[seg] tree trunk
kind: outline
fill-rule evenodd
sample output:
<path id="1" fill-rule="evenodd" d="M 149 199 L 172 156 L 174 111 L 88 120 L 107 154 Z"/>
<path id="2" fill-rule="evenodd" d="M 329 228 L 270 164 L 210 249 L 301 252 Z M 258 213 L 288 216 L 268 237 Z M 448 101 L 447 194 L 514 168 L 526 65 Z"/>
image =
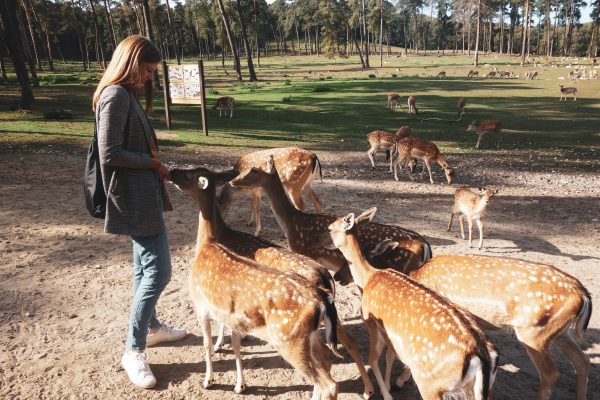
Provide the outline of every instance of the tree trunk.
<path id="1" fill-rule="evenodd" d="M 33 83 L 33 87 L 39 87 L 39 79 L 38 79 L 35 67 L 35 61 L 33 58 L 31 50 L 31 44 L 28 40 L 28 37 L 23 19 L 23 12 L 17 7 L 16 14 L 20 33 L 19 38 L 20 38 L 24 56 L 26 61 L 29 66 L 30 72 L 32 79 Z"/>
<path id="2" fill-rule="evenodd" d="M 563 56 L 566 56 L 570 54 L 571 45 L 572 39 L 573 23 L 575 11 L 575 0 L 570 0 L 568 8 L 569 8 L 568 15 L 568 19 L 567 24 L 565 30 L 565 36 L 564 41 Z"/>
<path id="3" fill-rule="evenodd" d="M 114 27 L 112 19 L 112 15 L 107 0 L 104 0 L 104 3 L 107 14 L 107 19 L 109 23 L 109 33 L 112 44 L 112 46 L 113 53 L 116 48 L 117 44 Z"/>
<path id="4" fill-rule="evenodd" d="M 529 0 L 525 0 L 525 11 L 523 25 L 523 29 L 521 53 L 521 60 L 520 65 L 523 66 L 525 65 L 525 59 L 527 50 L 528 36 L 527 22 L 529 18 L 529 5 L 530 1 Z"/>
<path id="5" fill-rule="evenodd" d="M 247 60 L 249 75 L 249 81 L 257 81 L 257 77 L 255 72 L 252 58 L 252 54 L 248 42 L 245 23 L 243 19 L 240 0 L 236 0 L 236 4 L 239 20 L 242 38 Z"/>
<path id="6" fill-rule="evenodd" d="M 383 7 L 384 3 L 383 0 L 381 0 L 380 3 L 380 22 L 379 43 L 379 47 L 380 63 L 380 67 L 383 67 L 383 60 L 382 62 L 383 54 Z"/>
<path id="7" fill-rule="evenodd" d="M 546 0 L 545 21 L 545 46 L 546 56 L 550 57 L 551 55 L 550 49 L 551 47 L 551 28 L 552 24 L 550 16 L 550 0 Z"/>
<path id="8" fill-rule="evenodd" d="M 48 58 L 49 68 L 52 72 L 55 72 L 53 60 L 52 44 L 50 39 L 49 26 L 49 20 L 47 14 L 46 4 L 46 0 L 42 0 L 43 20 L 42 26 L 46 38 L 47 54 Z"/>
<path id="9" fill-rule="evenodd" d="M 500 10 L 501 17 L 500 18 L 500 32 L 499 47 L 500 51 L 499 52 L 501 56 L 504 52 L 504 1 L 501 1 Z"/>
<path id="10" fill-rule="evenodd" d="M 21 4 L 24 10 L 29 32 L 33 50 L 35 61 L 37 65 L 38 70 L 42 71 L 41 59 L 38 54 L 38 47 L 32 21 L 32 17 L 30 11 L 29 5 L 26 0 L 21 0 Z"/>
<path id="11" fill-rule="evenodd" d="M 181 63 L 181 59 L 179 49 L 178 49 L 176 37 L 173 28 L 169 0 L 166 0 L 166 5 L 167 17 L 169 28 L 169 35 L 171 38 L 172 46 L 174 50 L 177 63 L 179 66 Z"/>
<path id="12" fill-rule="evenodd" d="M 474 66 L 476 67 L 478 66 L 479 56 L 479 49 L 480 35 L 481 13 L 481 0 L 478 0 L 477 5 L 477 30 L 476 34 L 475 53 L 475 57 Z"/>
<path id="13" fill-rule="evenodd" d="M 5 0 L 0 2 L 0 16 L 5 31 L 6 42 L 13 64 L 21 92 L 21 102 L 20 106 L 23 108 L 30 108 L 31 103 L 35 100 L 33 93 L 31 89 L 30 83 L 21 46 L 19 43 L 19 31 L 15 25 L 16 17 L 16 0 Z"/>
<path id="14" fill-rule="evenodd" d="M 414 19 L 413 30 L 415 49 L 415 54 L 418 54 L 419 44 L 418 26 L 417 15 L 417 10 L 416 6 L 413 6 L 413 15 Z"/>
<path id="15" fill-rule="evenodd" d="M 366 0 L 362 0 L 362 14 L 363 30 L 364 50 L 365 64 L 368 69 L 370 67 L 369 58 L 369 51 L 368 34 L 366 22 L 365 1 Z"/>
<path id="16" fill-rule="evenodd" d="M 224 7 L 223 0 L 217 0 L 218 4 L 220 10 L 226 33 L 230 46 L 232 53 L 234 65 L 236 71 L 237 81 L 242 82 L 242 77 L 240 65 L 239 57 L 237 49 L 234 38 L 232 34 L 229 22 Z"/>
<path id="17" fill-rule="evenodd" d="M 82 34 L 81 25 L 77 22 L 75 28 L 80 51 L 83 65 L 83 70 L 87 72 L 87 67 L 85 55 L 84 44 L 84 35 Z M 71 0 L 71 9 L 74 20 L 75 21 L 80 21 L 82 20 L 78 18 L 76 13 L 75 8 L 74 0 Z"/>

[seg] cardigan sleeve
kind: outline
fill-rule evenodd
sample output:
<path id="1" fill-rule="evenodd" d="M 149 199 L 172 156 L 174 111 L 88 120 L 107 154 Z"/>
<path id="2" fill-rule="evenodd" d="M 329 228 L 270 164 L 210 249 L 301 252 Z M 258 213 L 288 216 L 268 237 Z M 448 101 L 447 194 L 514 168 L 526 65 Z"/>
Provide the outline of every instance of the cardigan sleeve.
<path id="1" fill-rule="evenodd" d="M 151 159 L 150 155 L 142 152 L 137 152 L 126 150 L 123 146 L 125 136 L 130 132 L 124 132 L 126 125 L 128 116 L 132 107 L 129 94 L 125 88 L 117 85 L 105 87 L 98 102 L 97 111 L 97 131 L 100 159 L 101 164 L 112 167 L 121 167 L 139 169 L 146 169 L 151 168 Z"/>

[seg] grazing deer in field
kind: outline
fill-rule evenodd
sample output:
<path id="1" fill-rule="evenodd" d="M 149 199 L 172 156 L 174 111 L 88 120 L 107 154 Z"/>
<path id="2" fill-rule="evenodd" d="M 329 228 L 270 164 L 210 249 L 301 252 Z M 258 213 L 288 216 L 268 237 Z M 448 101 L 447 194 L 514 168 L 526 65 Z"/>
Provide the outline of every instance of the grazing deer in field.
<path id="1" fill-rule="evenodd" d="M 296 208 L 304 211 L 305 205 L 302 194 L 306 194 L 314 205 L 317 213 L 321 213 L 324 205 L 312 187 L 313 178 L 318 175 L 322 178 L 321 165 L 317 156 L 312 152 L 296 147 L 288 147 L 263 150 L 250 153 L 242 156 L 233 168 L 241 173 L 253 167 L 265 167 L 268 156 L 273 155 L 283 184 L 288 195 Z M 259 235 L 261 228 L 260 216 L 261 190 L 257 188 L 249 191 L 252 196 L 252 211 L 247 226 L 251 226 L 253 219 L 256 223 L 255 235 Z M 218 201 L 221 212 L 226 213 L 233 199 L 233 194 L 237 191 L 228 184 L 223 187 Z"/>
<path id="2" fill-rule="evenodd" d="M 592 304 L 590 294 L 577 279 L 552 266 L 512 258 L 471 255 L 438 255 L 410 276 L 446 298 L 455 304 L 468 310 L 488 329 L 511 328 L 525 348 L 539 375 L 540 383 L 537 400 L 550 399 L 551 390 L 559 379 L 559 373 L 551 357 L 549 346 L 552 342 L 566 356 L 576 371 L 576 400 L 585 400 L 590 362 L 588 357 L 574 341 L 569 331 L 573 329 L 582 342 L 592 311 Z"/>
<path id="3" fill-rule="evenodd" d="M 216 186 L 221 185 L 238 175 L 238 171 L 233 170 L 217 174 L 204 168 L 171 171 L 172 181 L 178 188 L 192 196 L 199 207 L 199 223 L 195 261 L 190 273 L 189 288 L 202 330 L 206 352 L 206 373 L 203 385 L 205 389 L 214 383 L 212 363 L 213 348 L 209 317 L 229 326 L 233 330 L 232 339 L 237 369 L 237 381 L 234 391 L 240 394 L 245 388 L 240 351 L 240 334 L 251 334 L 269 343 L 293 366 L 306 378 L 314 384 L 313 399 L 335 399 L 337 395 L 337 385 L 331 377 L 329 353 L 318 332 L 320 323 L 325 322 L 327 343 L 335 354 L 337 325 L 338 318 L 331 293 L 327 293 L 293 272 L 281 273 L 231 251 L 216 239 L 215 232 L 216 209 L 215 204 Z"/>
<path id="4" fill-rule="evenodd" d="M 475 70 L 470 70 L 468 73 L 467 77 L 470 78 L 474 77 L 479 75 L 479 72 Z"/>
<path id="5" fill-rule="evenodd" d="M 407 101 L 408 105 L 408 110 L 409 114 L 418 114 L 418 109 L 416 105 L 416 100 L 414 96 L 409 96 Z"/>
<path id="6" fill-rule="evenodd" d="M 368 329 L 370 342 L 368 361 L 378 382 L 384 400 L 390 400 L 389 373 L 394 354 L 405 364 L 412 375 L 421 395 L 424 400 L 441 400 L 445 394 L 465 392 L 468 398 L 481 400 L 490 398 L 497 367 L 498 353 L 483 331 L 469 314 L 454 306 L 441 296 L 405 275 L 391 269 L 380 270 L 373 267 L 365 257 L 358 233 L 359 229 L 370 221 L 377 209 L 373 208 L 356 217 L 352 213 L 337 219 L 328 226 L 334 244 L 346 257 L 355 282 L 362 292 L 361 305 L 362 317 Z M 378 362 L 381 352 L 388 346 L 388 371 L 384 381 Z M 402 381 L 409 378 L 404 374 Z"/>
<path id="7" fill-rule="evenodd" d="M 465 113 L 464 109 L 466 101 L 464 97 L 461 97 L 458 102 L 458 114 L 457 118 L 461 118 L 464 114 Z"/>
<path id="8" fill-rule="evenodd" d="M 500 134 L 502 127 L 501 123 L 498 121 L 493 119 L 491 120 L 486 120 L 482 121 L 477 125 L 474 120 L 467 128 L 466 132 L 473 132 L 478 135 L 478 139 L 475 148 L 479 148 L 482 137 L 487 133 L 495 133 L 498 137 L 497 147 L 499 147 L 501 138 Z"/>
<path id="9" fill-rule="evenodd" d="M 577 89 L 576 87 L 566 87 L 562 85 L 559 85 L 561 96 L 559 101 L 562 101 L 564 97 L 565 101 L 567 100 L 566 94 L 572 94 L 574 97 L 573 101 L 576 101 Z"/>
<path id="10" fill-rule="evenodd" d="M 407 137 L 397 142 L 396 149 L 398 156 L 393 165 L 395 180 L 399 180 L 397 172 L 398 166 L 406 165 L 409 159 L 415 159 L 422 160 L 424 164 L 421 173 L 421 180 L 423 177 L 425 166 L 428 170 L 431 184 L 433 184 L 431 165 L 432 162 L 437 162 L 443 169 L 447 178 L 448 184 L 452 184 L 455 171 L 448 164 L 436 145 L 431 142 L 411 137 Z M 414 180 L 410 169 L 408 173 L 411 180 Z"/>
<path id="11" fill-rule="evenodd" d="M 496 75 L 496 71 L 490 71 L 486 76 L 486 78 L 491 79 L 495 77 Z"/>
<path id="12" fill-rule="evenodd" d="M 454 216 L 458 214 L 461 230 L 461 236 L 463 240 L 465 239 L 464 228 L 464 218 L 467 218 L 469 233 L 469 248 L 472 244 L 472 237 L 473 221 L 477 221 L 479 232 L 479 243 L 478 248 L 481 249 L 483 244 L 483 219 L 487 205 L 493 196 L 499 192 L 489 188 L 481 189 L 482 195 L 479 195 L 465 187 L 455 190 L 455 201 L 450 215 L 450 219 L 447 230 L 450 232 Z"/>
<path id="13" fill-rule="evenodd" d="M 336 273 L 336 279 L 340 280 L 343 284 L 347 284 L 349 279 L 346 260 L 338 250 L 326 248 L 323 243 L 323 235 L 327 233 L 327 227 L 336 217 L 323 214 L 311 214 L 302 212 L 293 207 L 286 195 L 278 175 L 275 165 L 270 159 L 265 172 L 259 168 L 253 168 L 249 171 L 239 176 L 230 183 L 234 186 L 238 186 L 247 188 L 260 187 L 267 193 L 277 222 L 285 234 L 290 250 L 309 257 Z M 417 268 L 424 262 L 431 257 L 431 248 L 427 241 L 419 234 L 410 230 L 395 226 L 372 223 L 363 226 L 359 231 L 362 248 L 368 255 L 370 262 L 377 266 L 391 267 L 405 273 Z M 396 245 L 390 246 L 386 245 L 390 240 L 395 241 Z"/>
<path id="14" fill-rule="evenodd" d="M 437 78 L 440 79 L 445 79 L 446 75 L 446 72 L 444 71 L 442 71 L 438 73 Z"/>
<path id="15" fill-rule="evenodd" d="M 229 108 L 230 112 L 230 118 L 232 118 L 233 114 L 233 110 L 235 101 L 233 97 L 226 96 L 218 98 L 216 103 L 213 107 L 212 109 L 218 109 L 219 111 L 219 117 L 221 117 L 221 113 L 223 109 L 224 110 L 224 114 L 226 118 L 227 111 Z"/>
<path id="16" fill-rule="evenodd" d="M 393 155 L 395 152 L 396 144 L 398 140 L 411 135 L 412 131 L 410 127 L 406 126 L 402 126 L 395 134 L 388 132 L 379 130 L 371 132 L 367 135 L 367 137 L 370 147 L 367 153 L 372 164 L 373 168 L 375 168 L 374 155 L 380 149 L 386 151 L 386 160 L 390 159 L 390 173 L 392 170 Z"/>
<path id="17" fill-rule="evenodd" d="M 399 106 L 402 110 L 401 101 L 401 97 L 399 94 L 395 93 L 389 93 L 387 96 L 387 108 L 389 109 L 396 108 Z"/>

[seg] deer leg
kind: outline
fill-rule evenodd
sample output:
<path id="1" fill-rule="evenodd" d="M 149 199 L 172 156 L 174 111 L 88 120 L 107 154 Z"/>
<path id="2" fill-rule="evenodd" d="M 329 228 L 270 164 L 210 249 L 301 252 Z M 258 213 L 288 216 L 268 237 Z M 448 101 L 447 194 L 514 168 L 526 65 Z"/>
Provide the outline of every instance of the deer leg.
<path id="1" fill-rule="evenodd" d="M 337 327 L 337 336 L 340 342 L 347 351 L 357 366 L 363 382 L 364 386 L 363 399 L 369 399 L 374 393 L 374 388 L 363 363 L 357 344 L 353 338 L 346 332 L 342 325 L 340 320 L 338 318 Z"/>
<path id="2" fill-rule="evenodd" d="M 539 339 L 535 338 L 535 333 L 522 335 L 521 335 L 519 331 L 516 331 L 518 339 L 522 342 L 531 360 L 535 366 L 538 372 L 540 380 L 540 384 L 537 397 L 537 400 L 546 400 L 550 398 L 551 392 L 559 377 L 559 372 L 549 354 L 548 342 L 540 343 Z"/>
<path id="3" fill-rule="evenodd" d="M 373 154 L 378 150 L 371 147 L 367 152 L 367 154 L 372 164 L 372 167 L 375 168 L 375 164 Z"/>
<path id="4" fill-rule="evenodd" d="M 469 239 L 468 237 L 469 245 L 469 249 L 472 245 L 472 237 L 473 223 L 473 219 L 470 217 L 467 218 L 468 228 L 468 233 Z"/>
<path id="5" fill-rule="evenodd" d="M 203 310 L 198 313 L 199 324 L 201 328 L 203 336 L 203 342 L 205 349 L 206 356 L 205 357 L 206 365 L 205 378 L 203 383 L 203 387 L 207 388 L 214 384 L 214 378 L 212 362 L 212 356 L 214 352 L 211 334 L 211 323 L 207 312 Z"/>
<path id="6" fill-rule="evenodd" d="M 231 107 L 230 112 L 230 118 L 234 117 L 233 116 L 233 107 Z"/>
<path id="7" fill-rule="evenodd" d="M 367 324 L 370 340 L 370 345 L 368 358 L 368 362 L 371 367 L 379 385 L 382 396 L 384 400 L 391 400 L 393 399 L 385 384 L 384 378 L 382 376 L 378 363 L 379 358 L 384 347 L 385 343 L 374 323 L 369 323 L 367 320 Z"/>
<path id="8" fill-rule="evenodd" d="M 567 331 L 564 331 L 554 339 L 554 342 L 562 353 L 568 358 L 575 370 L 576 374 L 576 400 L 585 400 L 587 397 L 587 391 L 588 377 L 590 366 L 590 361 L 588 357 L 579 347 Z"/>
<path id="9" fill-rule="evenodd" d="M 395 385 L 400 388 L 410 379 L 412 375 L 411 371 L 409 367 L 405 365 L 404 368 L 398 377 L 395 382 Z"/>
<path id="10" fill-rule="evenodd" d="M 427 167 L 429 174 L 430 179 L 430 183 L 433 184 L 434 182 L 432 177 L 432 173 L 431 164 L 429 159 L 425 159 L 427 160 L 424 160 L 425 166 Z M 422 170 L 421 179 L 422 179 L 423 172 Z"/>
<path id="11" fill-rule="evenodd" d="M 481 133 L 479 136 L 478 134 L 478 138 L 475 148 L 479 149 L 481 139 L 483 135 Z"/>
<path id="12" fill-rule="evenodd" d="M 392 347 L 388 346 L 386 353 L 386 365 L 384 382 L 387 390 L 390 391 L 391 389 L 391 373 L 393 365 L 394 360 L 395 362 L 396 356 L 395 352 Z"/>
<path id="13" fill-rule="evenodd" d="M 478 245 L 479 250 L 481 250 L 483 243 L 483 222 L 479 217 L 477 220 L 477 223 L 479 231 L 479 247 Z"/>
<path id="14" fill-rule="evenodd" d="M 240 349 L 241 345 L 241 338 L 239 334 L 234 330 L 232 330 L 231 341 L 233 348 L 236 360 L 237 378 L 236 385 L 233 391 L 238 394 L 242 393 L 246 388 L 246 384 L 244 379 L 243 372 L 242 361 Z"/>
<path id="15" fill-rule="evenodd" d="M 305 185 L 304 191 L 308 197 L 313 203 L 315 207 L 317 213 L 320 214 L 323 212 L 323 204 L 319 197 L 317 195 L 314 190 L 310 184 L 309 183 L 306 187 Z"/>
<path id="16" fill-rule="evenodd" d="M 220 323 L 218 336 L 216 341 L 214 345 L 214 348 L 215 352 L 218 352 L 223 344 L 224 340 L 225 324 L 221 323 Z"/>
<path id="17" fill-rule="evenodd" d="M 447 231 L 450 231 L 452 226 L 454 214 L 454 212 L 451 212 L 450 216 L 450 220 L 448 226 Z"/>
<path id="18" fill-rule="evenodd" d="M 464 228 L 464 215 L 462 214 L 459 215 L 459 220 L 461 231 L 461 236 L 463 240 L 465 239 Z"/>
<path id="19" fill-rule="evenodd" d="M 305 210 L 305 205 L 304 201 L 301 196 L 301 193 L 292 189 L 288 191 L 288 195 L 291 201 L 295 208 L 301 211 Z"/>

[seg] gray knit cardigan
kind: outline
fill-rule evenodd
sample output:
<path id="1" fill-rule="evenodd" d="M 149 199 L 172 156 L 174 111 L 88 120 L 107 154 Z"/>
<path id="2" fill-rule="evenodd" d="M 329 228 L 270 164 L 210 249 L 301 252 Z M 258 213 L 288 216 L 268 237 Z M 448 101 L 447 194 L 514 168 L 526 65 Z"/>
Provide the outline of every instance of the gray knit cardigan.
<path id="1" fill-rule="evenodd" d="M 97 130 L 102 177 L 107 197 L 106 213 L 104 230 L 108 233 L 136 236 L 147 236 L 159 234 L 165 229 L 162 212 L 173 209 L 167 194 L 165 185 L 156 172 L 150 168 L 150 140 L 157 144 L 155 133 L 137 100 L 133 100 L 126 88 L 112 84 L 103 90 L 97 104 L 96 113 Z M 130 119 L 128 132 L 124 132 L 127 122 L 128 114 Z"/>

